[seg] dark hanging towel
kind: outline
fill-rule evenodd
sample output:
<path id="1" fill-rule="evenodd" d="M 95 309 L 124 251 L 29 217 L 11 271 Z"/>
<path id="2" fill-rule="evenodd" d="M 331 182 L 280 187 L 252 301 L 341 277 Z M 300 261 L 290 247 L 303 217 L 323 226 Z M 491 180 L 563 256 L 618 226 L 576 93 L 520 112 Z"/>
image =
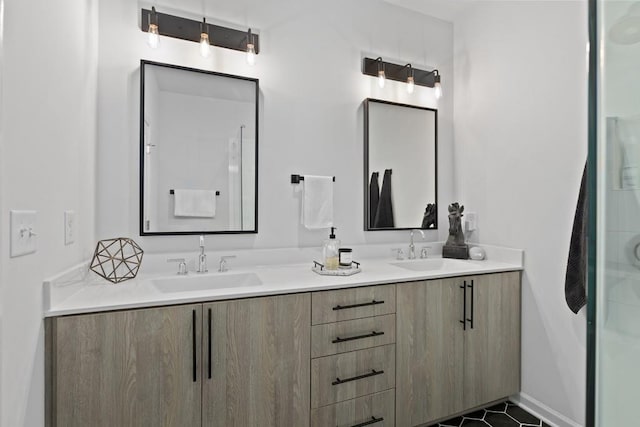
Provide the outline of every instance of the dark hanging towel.
<path id="1" fill-rule="evenodd" d="M 436 204 L 429 203 L 426 208 L 424 213 L 422 222 L 421 227 L 423 229 L 436 228 Z"/>
<path id="2" fill-rule="evenodd" d="M 586 288 L 587 274 L 587 212 L 588 208 L 587 203 L 587 168 L 585 164 L 582 178 L 576 211 L 575 213 L 571 239 L 566 273 L 565 286 L 565 299 L 570 309 L 576 314 L 587 302 Z"/>
<path id="3" fill-rule="evenodd" d="M 384 173 L 382 187 L 374 224 L 374 228 L 394 228 L 394 221 L 391 188 L 391 179 L 392 169 L 386 169 Z"/>
<path id="4" fill-rule="evenodd" d="M 373 172 L 371 176 L 370 182 L 369 193 L 369 227 L 374 227 L 377 210 L 379 202 L 380 195 L 379 182 L 379 172 Z"/>

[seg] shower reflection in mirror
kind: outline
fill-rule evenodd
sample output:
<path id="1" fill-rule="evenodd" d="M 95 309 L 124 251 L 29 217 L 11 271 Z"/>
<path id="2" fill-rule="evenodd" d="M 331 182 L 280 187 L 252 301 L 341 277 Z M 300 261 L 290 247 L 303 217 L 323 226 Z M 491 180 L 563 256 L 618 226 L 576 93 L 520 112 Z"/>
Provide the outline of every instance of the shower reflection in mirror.
<path id="1" fill-rule="evenodd" d="M 258 80 L 163 64 L 141 61 L 141 214 L 140 221 L 141 235 L 167 234 L 257 233 Z"/>

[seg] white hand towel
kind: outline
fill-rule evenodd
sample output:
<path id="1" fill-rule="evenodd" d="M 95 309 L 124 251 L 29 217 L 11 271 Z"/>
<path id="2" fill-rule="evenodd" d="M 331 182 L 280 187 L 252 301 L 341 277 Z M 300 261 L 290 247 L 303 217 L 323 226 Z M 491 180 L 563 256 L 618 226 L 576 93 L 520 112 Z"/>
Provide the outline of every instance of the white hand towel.
<path id="1" fill-rule="evenodd" d="M 302 209 L 302 224 L 308 229 L 321 229 L 333 226 L 333 177 L 305 175 L 303 183 L 304 183 Z"/>
<path id="2" fill-rule="evenodd" d="M 174 189 L 174 216 L 179 217 L 191 217 L 214 218 L 216 213 L 216 198 L 215 191 L 205 190 Z"/>

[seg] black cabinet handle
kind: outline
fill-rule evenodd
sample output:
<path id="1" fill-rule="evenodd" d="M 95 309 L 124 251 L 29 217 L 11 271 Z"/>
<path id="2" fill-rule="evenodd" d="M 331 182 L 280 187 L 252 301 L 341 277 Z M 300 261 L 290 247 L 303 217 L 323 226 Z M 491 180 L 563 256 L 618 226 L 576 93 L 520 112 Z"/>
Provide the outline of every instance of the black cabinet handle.
<path id="1" fill-rule="evenodd" d="M 208 310 L 208 378 L 211 379 L 212 377 L 212 310 L 210 307 Z"/>
<path id="2" fill-rule="evenodd" d="M 197 382 L 197 357 L 196 353 L 197 349 L 196 330 L 196 311 L 195 308 L 192 312 L 192 349 L 193 353 L 192 357 L 193 367 L 193 382 Z"/>
<path id="3" fill-rule="evenodd" d="M 474 330 L 474 281 L 472 280 L 470 285 L 466 285 L 471 289 L 471 299 L 470 314 L 470 318 L 466 318 L 468 319 L 466 320 L 470 322 L 470 328 Z"/>
<path id="4" fill-rule="evenodd" d="M 342 380 L 340 378 L 336 378 L 336 381 L 332 382 L 332 385 L 338 385 L 353 381 L 354 381 L 383 374 L 384 374 L 384 370 L 377 371 L 373 368 L 370 373 L 365 374 L 349 378 Z"/>
<path id="5" fill-rule="evenodd" d="M 357 304 L 341 306 L 342 305 L 338 305 L 334 307 L 333 308 L 334 311 L 348 309 L 362 307 L 367 306 L 371 306 L 375 305 L 384 304 L 385 302 L 384 300 L 380 301 L 376 301 L 375 299 L 370 302 Z"/>
<path id="6" fill-rule="evenodd" d="M 376 418 L 373 416 L 372 415 L 371 420 L 361 423 L 351 426 L 354 427 L 363 427 L 369 425 L 370 425 L 384 421 L 384 417 Z"/>
<path id="7" fill-rule="evenodd" d="M 378 331 L 374 331 L 369 334 L 367 334 L 355 336 L 344 338 L 336 337 L 333 341 L 332 339 L 332 343 L 339 343 L 346 342 L 354 340 L 369 338 L 384 335 L 384 331 L 376 332 Z"/>
<path id="8" fill-rule="evenodd" d="M 466 330 L 466 318 L 467 320 L 466 308 L 467 290 L 466 281 L 459 287 L 464 290 L 463 291 L 463 315 L 462 320 L 458 321 L 463 324 L 463 330 L 467 331 Z"/>

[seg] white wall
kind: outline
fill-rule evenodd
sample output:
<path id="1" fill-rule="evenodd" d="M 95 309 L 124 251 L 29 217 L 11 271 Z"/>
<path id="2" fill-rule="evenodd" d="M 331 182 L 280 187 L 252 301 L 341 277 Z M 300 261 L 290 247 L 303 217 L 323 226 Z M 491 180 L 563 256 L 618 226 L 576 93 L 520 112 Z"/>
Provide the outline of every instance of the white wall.
<path id="1" fill-rule="evenodd" d="M 198 18 L 203 15 L 260 30 L 261 50 L 255 67 L 248 67 L 243 53 L 214 48 L 210 59 L 200 58 L 197 44 L 164 38 L 158 50 L 147 47 L 145 34 L 139 30 L 139 6 L 130 0 L 100 1 L 99 147 L 97 224 L 99 238 L 127 235 L 134 238 L 148 251 L 197 250 L 197 237 L 138 237 L 138 154 L 139 62 L 141 58 L 260 78 L 259 205 L 259 235 L 213 236 L 207 239 L 207 248 L 216 249 L 320 246 L 326 232 L 304 230 L 299 224 L 299 195 L 290 183 L 290 174 L 336 175 L 335 218 L 339 236 L 345 244 L 408 241 L 407 232 L 363 232 L 363 99 L 370 97 L 439 108 L 440 218 L 446 218 L 446 205 L 452 201 L 452 48 L 452 24 L 402 9 L 377 0 L 306 2 L 291 0 L 219 2 L 210 10 L 203 10 L 200 1 L 185 2 L 166 0 L 156 3 L 158 10 L 181 9 L 180 15 Z M 404 83 L 388 82 L 384 89 L 378 89 L 376 79 L 360 73 L 363 51 L 420 65 L 436 66 L 441 70 L 444 98 L 436 104 L 432 89 L 417 87 L 413 95 L 406 94 Z M 429 238 L 434 240 L 446 236 L 446 221 L 439 231 L 429 232 Z"/>
<path id="2" fill-rule="evenodd" d="M 44 278 L 74 265 L 90 256 L 94 242 L 94 175 L 96 135 L 97 53 L 97 2 L 93 0 L 67 0 L 61 1 L 25 0 L 6 2 L 4 11 L 3 82 L 1 105 L 2 131 L 0 166 L 0 202 L 1 246 L 0 253 L 2 324 L 1 406 L 2 410 L 0 425 L 8 427 L 29 426 L 42 426 L 44 422 L 44 349 L 42 311 L 42 283 Z M 9 258 L 9 209 L 37 209 L 38 253 L 18 258 Z M 64 246 L 63 210 L 74 210 L 77 214 L 76 244 Z"/>
<path id="3" fill-rule="evenodd" d="M 585 357 L 586 323 L 584 311 L 575 316 L 566 306 L 564 296 L 564 278 L 572 222 L 587 149 L 587 106 L 586 63 L 587 19 L 586 2 L 557 1 L 519 2 L 481 2 L 454 23 L 455 54 L 455 103 L 454 118 L 456 183 L 457 193 L 466 210 L 478 212 L 479 232 L 473 237 L 485 243 L 523 248 L 526 255 L 523 280 L 522 323 L 522 397 L 524 402 L 561 425 L 583 424 L 585 417 Z"/>

